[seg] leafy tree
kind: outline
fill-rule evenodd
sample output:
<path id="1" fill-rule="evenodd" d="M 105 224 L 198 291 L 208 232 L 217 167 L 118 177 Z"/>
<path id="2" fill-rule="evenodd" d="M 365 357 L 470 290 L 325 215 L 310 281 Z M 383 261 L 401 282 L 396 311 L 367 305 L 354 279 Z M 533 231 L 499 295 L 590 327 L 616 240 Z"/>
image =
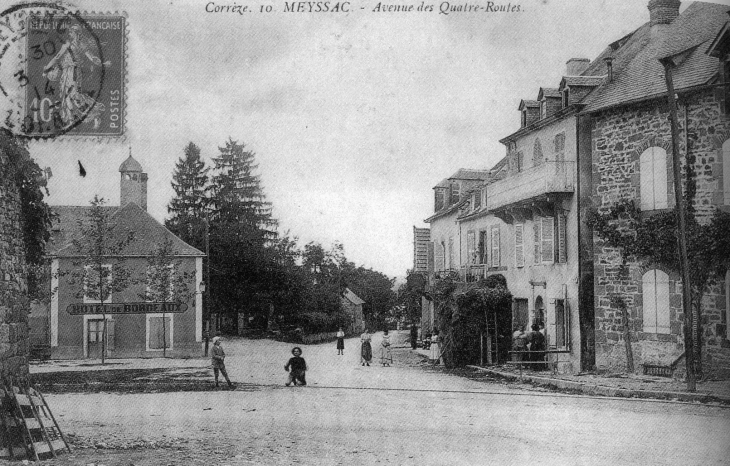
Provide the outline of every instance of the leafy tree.
<path id="1" fill-rule="evenodd" d="M 368 327 L 373 328 L 385 328 L 386 324 L 386 318 L 390 316 L 392 310 L 397 301 L 397 296 L 393 288 L 394 279 L 370 268 L 366 268 L 361 266 L 355 267 L 350 263 L 345 269 L 344 278 L 345 284 L 357 295 L 364 300 L 363 309 L 364 318 Z"/>
<path id="2" fill-rule="evenodd" d="M 168 205 L 168 212 L 170 216 L 165 222 L 166 227 L 172 232 L 189 244 L 201 250 L 205 250 L 205 220 L 208 214 L 208 209 L 210 201 L 208 197 L 209 185 L 209 168 L 205 166 L 205 162 L 201 159 L 200 149 L 191 141 L 184 149 L 184 156 L 177 161 L 173 175 L 172 186 L 175 192 L 175 196 Z"/>
<path id="3" fill-rule="evenodd" d="M 125 228 L 114 221 L 114 210 L 104 206 L 105 200 L 95 195 L 84 219 L 80 219 L 78 223 L 80 234 L 72 240 L 73 249 L 81 255 L 81 259 L 73 262 L 74 268 L 70 273 L 70 284 L 81 285 L 75 296 L 81 299 L 85 297 L 99 302 L 103 321 L 101 361 L 105 363 L 108 341 L 105 303 L 110 301 L 112 294 L 125 290 L 131 283 L 131 274 L 121 256 L 124 250 L 134 239 L 134 232 Z"/>
<path id="4" fill-rule="evenodd" d="M 166 239 L 151 250 L 147 260 L 148 261 L 143 293 L 139 293 L 139 297 L 145 301 L 163 304 L 162 309 L 163 357 L 166 357 L 167 339 L 167 326 L 166 309 L 168 304 L 187 302 L 193 294 L 188 285 L 195 276 L 191 273 L 182 271 L 182 262 L 176 258 L 172 240 Z"/>

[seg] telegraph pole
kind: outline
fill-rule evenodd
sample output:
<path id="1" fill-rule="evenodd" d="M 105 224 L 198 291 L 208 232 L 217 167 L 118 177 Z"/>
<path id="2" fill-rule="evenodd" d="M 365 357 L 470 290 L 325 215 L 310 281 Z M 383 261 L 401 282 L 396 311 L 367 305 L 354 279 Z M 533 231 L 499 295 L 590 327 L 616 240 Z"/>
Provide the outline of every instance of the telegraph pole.
<path id="1" fill-rule="evenodd" d="M 682 296 L 684 316 L 684 338 L 687 384 L 687 390 L 691 392 L 696 391 L 695 357 L 693 335 L 693 314 L 691 298 L 691 288 L 687 247 L 686 224 L 686 208 L 685 201 L 682 191 L 681 168 L 679 156 L 679 136 L 676 98 L 674 89 L 672 72 L 675 65 L 670 57 L 659 60 L 664 67 L 671 126 L 673 174 L 675 201 L 675 208 L 679 227 L 678 238 L 680 257 L 680 269 L 682 280 Z"/>

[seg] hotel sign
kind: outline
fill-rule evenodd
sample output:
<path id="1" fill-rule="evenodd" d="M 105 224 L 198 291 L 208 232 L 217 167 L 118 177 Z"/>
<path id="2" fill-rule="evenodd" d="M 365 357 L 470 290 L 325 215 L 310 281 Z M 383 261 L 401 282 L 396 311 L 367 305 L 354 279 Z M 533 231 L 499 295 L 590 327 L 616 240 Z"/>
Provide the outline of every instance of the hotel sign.
<path id="1" fill-rule="evenodd" d="M 112 303 L 103 305 L 103 310 L 101 304 L 70 304 L 65 310 L 71 315 L 109 314 L 141 314 L 164 313 L 184 313 L 188 308 L 187 303 L 165 303 L 143 302 L 137 303 Z"/>

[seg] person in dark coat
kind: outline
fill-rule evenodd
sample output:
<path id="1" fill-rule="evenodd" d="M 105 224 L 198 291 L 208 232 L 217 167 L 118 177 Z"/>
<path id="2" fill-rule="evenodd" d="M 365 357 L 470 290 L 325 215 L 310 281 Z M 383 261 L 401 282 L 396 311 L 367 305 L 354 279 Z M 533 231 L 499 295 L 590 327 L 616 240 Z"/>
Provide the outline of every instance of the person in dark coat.
<path id="1" fill-rule="evenodd" d="M 372 355 L 371 336 L 366 329 L 362 335 L 361 333 L 361 365 L 365 366 L 365 365 L 369 366 L 369 364 L 372 359 Z"/>
<path id="2" fill-rule="evenodd" d="M 214 373 L 215 383 L 215 387 L 219 387 L 219 372 L 223 375 L 229 387 L 234 387 L 227 374 L 224 361 L 225 357 L 225 353 L 221 345 L 222 337 L 217 336 L 213 338 L 213 346 L 211 354 L 211 361 Z"/>
<path id="3" fill-rule="evenodd" d="M 337 338 L 337 342 L 336 347 L 338 351 L 338 355 L 343 355 L 344 353 L 344 340 L 345 334 L 342 328 L 340 327 L 336 335 Z"/>
<path id="4" fill-rule="evenodd" d="M 306 386 L 306 379 L 305 374 L 307 369 L 306 361 L 301 357 L 302 351 L 300 347 L 294 347 L 292 350 L 293 357 L 289 359 L 289 360 L 285 366 L 285 370 L 289 372 L 288 380 L 286 383 L 286 387 L 292 384 Z"/>
<path id="5" fill-rule="evenodd" d="M 540 328 L 538 324 L 534 324 L 531 326 L 532 330 L 528 336 L 528 340 L 530 352 L 531 361 L 536 362 L 545 362 L 545 352 L 546 348 L 545 341 L 545 336 L 540 332 Z M 543 364 L 532 364 L 535 370 L 545 370 L 545 365 Z"/>

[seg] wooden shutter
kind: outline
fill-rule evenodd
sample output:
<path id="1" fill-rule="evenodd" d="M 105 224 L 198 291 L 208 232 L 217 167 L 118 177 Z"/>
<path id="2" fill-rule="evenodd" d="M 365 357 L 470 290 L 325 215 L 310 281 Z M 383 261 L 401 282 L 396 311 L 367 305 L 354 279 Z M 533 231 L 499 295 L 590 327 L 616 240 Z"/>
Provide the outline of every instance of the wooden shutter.
<path id="1" fill-rule="evenodd" d="M 435 189 L 435 198 L 434 211 L 438 211 L 442 209 L 444 207 L 445 201 L 445 194 L 444 189 L 440 188 L 436 188 L 438 189 Z"/>
<path id="2" fill-rule="evenodd" d="M 662 148 L 654 147 L 652 161 L 653 159 L 654 185 L 654 195 L 655 209 L 664 209 L 668 207 L 668 185 L 667 156 L 666 151 Z"/>
<path id="3" fill-rule="evenodd" d="M 491 230 L 491 246 L 492 256 L 491 267 L 500 267 L 500 235 L 499 226 L 493 226 Z"/>
<path id="4" fill-rule="evenodd" d="M 670 313 L 669 290 L 669 276 L 664 272 L 660 270 L 655 270 L 656 282 L 655 288 L 656 292 L 656 297 L 655 301 L 656 305 L 656 332 L 668 334 L 670 333 Z"/>
<path id="5" fill-rule="evenodd" d="M 107 320 L 107 350 L 115 350 L 115 320 Z"/>
<path id="6" fill-rule="evenodd" d="M 658 147 L 650 147 L 641 154 L 640 159 L 640 184 L 641 210 L 650 210 L 663 209 L 668 207 L 667 155 L 665 149 Z"/>
<path id="7" fill-rule="evenodd" d="M 730 205 L 730 138 L 722 144 L 722 176 L 723 198 L 725 205 Z M 730 90 L 730 85 L 728 85 L 728 89 Z"/>
<path id="8" fill-rule="evenodd" d="M 558 263 L 567 263 L 566 236 L 566 215 L 562 213 L 557 216 L 558 221 L 557 230 L 558 238 L 557 236 L 558 244 Z"/>
<path id="9" fill-rule="evenodd" d="M 454 269 L 455 264 L 454 255 L 454 242 L 453 238 L 449 238 L 448 248 L 449 259 L 448 268 L 450 269 Z"/>
<path id="10" fill-rule="evenodd" d="M 555 253 L 554 228 L 554 217 L 545 217 L 541 219 L 542 227 L 541 226 L 542 240 L 541 244 L 542 252 L 542 262 L 553 262 Z"/>
<path id="11" fill-rule="evenodd" d="M 534 241 L 534 264 L 541 264 L 542 247 L 541 243 L 542 239 L 541 230 L 541 217 L 534 217 L 533 221 Z"/>
<path id="12" fill-rule="evenodd" d="M 435 266 L 435 270 L 439 271 L 445 269 L 444 258 L 445 254 L 444 253 L 444 247 L 443 242 L 434 245 Z"/>
<path id="13" fill-rule="evenodd" d="M 475 244 L 475 231 L 471 230 L 467 232 L 467 262 L 470 266 L 475 263 L 475 251 L 476 253 Z"/>
<path id="14" fill-rule="evenodd" d="M 460 187 L 459 183 L 453 183 L 451 184 L 450 195 L 450 200 L 449 204 L 453 204 L 457 203 L 460 199 Z"/>
<path id="15" fill-rule="evenodd" d="M 657 329 L 657 318 L 656 314 L 657 310 L 656 281 L 656 270 L 650 270 L 645 273 L 642 278 L 642 297 L 643 319 L 643 331 L 646 333 L 656 333 Z"/>
<path id="16" fill-rule="evenodd" d="M 488 264 L 487 257 L 487 243 L 486 245 L 487 237 L 487 232 L 483 230 L 479 232 L 479 264 Z"/>
<path id="17" fill-rule="evenodd" d="M 524 228 L 523 224 L 515 224 L 515 255 L 516 267 L 522 267 L 525 265 L 524 254 Z"/>

